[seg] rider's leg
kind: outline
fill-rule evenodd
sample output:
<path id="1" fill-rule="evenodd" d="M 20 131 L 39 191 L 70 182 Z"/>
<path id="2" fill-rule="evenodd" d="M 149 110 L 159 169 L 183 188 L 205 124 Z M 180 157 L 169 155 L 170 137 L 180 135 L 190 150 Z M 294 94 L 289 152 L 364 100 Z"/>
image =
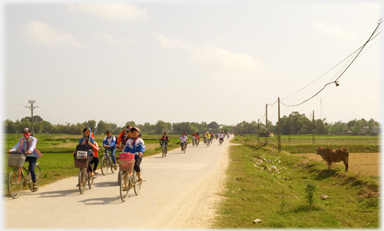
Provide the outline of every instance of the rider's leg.
<path id="1" fill-rule="evenodd" d="M 135 162 L 134 169 L 137 174 L 139 181 L 141 181 L 142 180 L 140 170 L 140 165 L 142 161 L 142 158 L 138 157 L 135 157 Z"/>
<path id="2" fill-rule="evenodd" d="M 36 181 L 36 175 L 34 169 L 36 164 L 37 158 L 35 157 L 29 157 L 25 158 L 29 161 L 29 165 L 28 169 L 30 173 L 31 171 L 32 182 L 35 183 Z"/>
<path id="3" fill-rule="evenodd" d="M 99 161 L 99 157 L 94 157 L 92 161 L 90 162 L 94 163 L 93 170 L 93 172 L 95 172 L 98 166 Z"/>
<path id="4" fill-rule="evenodd" d="M 113 149 L 110 149 L 112 154 L 111 155 L 112 160 L 113 164 L 116 164 L 116 155 L 115 157 L 116 152 L 116 148 L 111 148 Z"/>

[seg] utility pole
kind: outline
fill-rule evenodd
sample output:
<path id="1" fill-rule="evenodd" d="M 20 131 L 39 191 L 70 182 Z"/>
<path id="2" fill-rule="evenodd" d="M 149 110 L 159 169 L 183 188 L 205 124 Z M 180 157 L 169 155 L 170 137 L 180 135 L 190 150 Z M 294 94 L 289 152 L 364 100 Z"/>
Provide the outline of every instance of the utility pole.
<path id="1" fill-rule="evenodd" d="M 265 142 L 267 145 L 268 141 L 267 136 L 269 136 L 269 133 L 267 133 L 268 125 L 267 120 L 268 122 L 267 110 L 268 104 L 266 104 L 266 118 L 265 133 Z"/>
<path id="2" fill-rule="evenodd" d="M 278 98 L 278 151 L 280 154 L 281 150 L 281 130 L 280 115 L 280 98 Z"/>
<path id="3" fill-rule="evenodd" d="M 322 99 L 320 99 L 320 120 L 322 120 Z"/>
<path id="4" fill-rule="evenodd" d="M 258 138 L 258 143 L 259 145 L 259 141 L 260 129 L 260 119 L 258 119 L 258 135 L 257 140 Z"/>
<path id="5" fill-rule="evenodd" d="M 315 141 L 315 129 L 314 116 L 314 109 L 313 111 L 313 115 L 312 113 L 313 117 L 313 133 L 312 142 L 314 145 Z"/>
<path id="6" fill-rule="evenodd" d="M 38 108 L 38 106 L 33 106 L 33 105 L 35 102 L 35 100 L 29 100 L 29 104 L 30 102 L 31 106 L 25 106 L 25 107 L 30 109 L 31 110 L 31 114 L 32 130 L 32 134 L 34 134 L 34 125 L 33 114 L 33 110 L 36 108 Z"/>

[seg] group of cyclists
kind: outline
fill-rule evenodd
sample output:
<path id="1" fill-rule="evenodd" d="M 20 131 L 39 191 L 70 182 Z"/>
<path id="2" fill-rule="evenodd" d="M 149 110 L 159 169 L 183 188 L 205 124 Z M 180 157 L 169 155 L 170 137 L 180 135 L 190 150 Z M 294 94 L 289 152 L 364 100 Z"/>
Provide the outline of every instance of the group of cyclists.
<path id="1" fill-rule="evenodd" d="M 183 147 L 184 145 L 187 149 L 188 139 L 186 132 L 183 132 L 179 138 L 180 142 L 181 151 L 183 151 Z M 200 140 L 200 135 L 199 131 L 192 133 L 192 145 L 194 146 L 196 145 L 197 146 Z M 212 144 L 212 141 L 214 136 L 212 132 L 209 132 L 207 131 L 204 136 L 204 142 L 206 145 L 209 141 L 209 144 Z M 165 131 L 163 135 L 160 139 L 160 145 L 161 145 L 165 144 L 166 148 L 168 146 L 169 138 L 166 132 Z M 216 133 L 216 139 L 220 138 L 218 139 L 223 142 L 224 142 L 224 138 L 225 136 L 224 131 L 219 131 L 221 132 Z M 227 134 L 228 140 L 229 138 L 229 134 Z"/>
<path id="2" fill-rule="evenodd" d="M 136 172 L 138 177 L 138 181 L 142 181 L 140 170 L 140 165 L 142 161 L 143 154 L 145 151 L 145 143 L 140 137 L 140 129 L 129 125 L 120 133 L 118 137 L 113 136 L 110 131 L 106 131 L 106 135 L 103 140 L 103 147 L 108 150 L 113 154 L 111 155 L 114 169 L 117 170 L 116 158 L 115 155 L 117 150 L 128 153 L 135 153 L 135 162 L 134 169 Z M 18 143 L 7 152 L 10 153 L 18 150 L 26 155 L 26 162 L 29 162 L 28 170 L 31 174 L 33 185 L 33 191 L 37 191 L 36 180 L 36 175 L 34 169 L 38 158 L 43 156 L 39 150 L 36 147 L 38 139 L 32 136 L 30 128 L 24 128 L 23 133 L 23 137 L 19 139 Z M 79 140 L 78 144 L 87 146 L 88 150 L 87 155 L 93 157 L 91 161 L 88 162 L 88 168 L 91 178 L 98 174 L 97 169 L 99 162 L 99 154 L 98 156 L 99 147 L 90 128 L 87 127 L 83 129 L 83 135 Z M 76 155 L 74 151 L 72 155 Z"/>
<path id="3" fill-rule="evenodd" d="M 106 135 L 103 140 L 103 147 L 107 150 L 111 152 L 111 155 L 114 169 L 117 170 L 116 156 L 116 151 L 119 150 L 126 153 L 135 153 L 135 162 L 134 169 L 138 177 L 138 181 L 142 181 L 140 170 L 140 166 L 145 149 L 145 145 L 144 140 L 140 138 L 141 136 L 139 128 L 128 125 L 123 130 L 118 137 L 113 136 L 110 131 L 106 131 Z M 34 169 L 38 158 L 43 156 L 39 150 L 36 147 L 38 139 L 32 136 L 30 128 L 24 128 L 23 133 L 23 137 L 19 139 L 18 143 L 7 152 L 10 153 L 17 150 L 25 154 L 26 156 L 26 161 L 30 163 L 28 169 L 30 173 L 33 183 L 33 190 L 37 192 L 36 181 L 36 177 Z M 93 156 L 92 160 L 88 164 L 88 170 L 92 177 L 98 174 L 97 169 L 99 162 L 99 154 L 98 156 L 99 147 L 90 128 L 87 127 L 83 129 L 83 136 L 79 140 L 79 145 L 86 145 L 88 149 L 88 156 Z M 183 151 L 183 145 L 187 146 L 188 138 L 185 132 L 183 132 L 179 139 L 182 151 Z M 210 132 L 207 131 L 204 136 L 204 143 L 212 143 L 214 135 Z M 200 141 L 200 136 L 199 132 L 192 132 L 192 144 L 195 145 Z M 164 141 L 167 146 L 170 139 L 165 131 L 160 140 L 162 145 Z M 223 141 L 225 136 L 223 131 L 216 134 L 216 139 L 218 138 Z M 227 135 L 229 139 L 229 134 L 227 134 Z"/>

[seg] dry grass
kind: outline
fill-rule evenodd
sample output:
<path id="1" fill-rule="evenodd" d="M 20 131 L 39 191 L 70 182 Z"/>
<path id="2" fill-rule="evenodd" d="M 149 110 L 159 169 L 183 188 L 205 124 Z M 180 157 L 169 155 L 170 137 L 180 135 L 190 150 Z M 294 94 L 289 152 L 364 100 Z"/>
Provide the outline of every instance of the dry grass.
<path id="1" fill-rule="evenodd" d="M 379 159 L 380 153 L 350 153 L 349 156 L 349 166 L 348 171 L 354 172 L 354 173 L 366 176 L 374 176 L 376 177 L 380 175 L 379 163 Z M 304 154 L 296 154 L 294 155 L 300 156 L 304 156 L 314 160 L 321 161 L 323 161 L 325 165 L 327 163 L 320 157 L 322 156 L 312 153 L 306 153 Z M 343 162 L 340 162 L 336 163 L 331 164 L 333 165 L 337 165 L 344 166 Z"/>

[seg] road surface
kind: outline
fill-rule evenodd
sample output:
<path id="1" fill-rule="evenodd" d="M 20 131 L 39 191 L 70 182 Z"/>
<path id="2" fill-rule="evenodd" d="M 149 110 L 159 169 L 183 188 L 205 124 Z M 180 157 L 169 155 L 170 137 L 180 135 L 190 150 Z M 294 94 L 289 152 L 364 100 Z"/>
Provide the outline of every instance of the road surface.
<path id="1" fill-rule="evenodd" d="M 67 178 L 40 188 L 36 193 L 24 190 L 18 199 L 4 198 L 4 222 L 6 228 L 96 228 L 100 229 L 117 228 L 209 228 L 212 220 L 215 216 L 215 211 L 221 199 L 219 193 L 224 189 L 225 173 L 228 163 L 228 141 L 227 138 L 222 146 L 218 146 L 218 140 L 214 140 L 212 145 L 208 149 L 202 141 L 197 149 L 189 144 L 185 154 L 178 148 L 168 152 L 168 156 L 164 158 L 159 154 L 144 158 L 141 165 L 143 169 L 143 177 L 144 181 L 139 196 L 135 195 L 133 189 L 129 191 L 129 198 L 123 203 L 120 198 L 119 187 L 117 181 L 117 172 L 104 176 L 100 175 L 95 179 L 93 188 L 85 190 L 84 194 L 80 194 L 76 186 L 78 178 L 74 177 Z"/>

